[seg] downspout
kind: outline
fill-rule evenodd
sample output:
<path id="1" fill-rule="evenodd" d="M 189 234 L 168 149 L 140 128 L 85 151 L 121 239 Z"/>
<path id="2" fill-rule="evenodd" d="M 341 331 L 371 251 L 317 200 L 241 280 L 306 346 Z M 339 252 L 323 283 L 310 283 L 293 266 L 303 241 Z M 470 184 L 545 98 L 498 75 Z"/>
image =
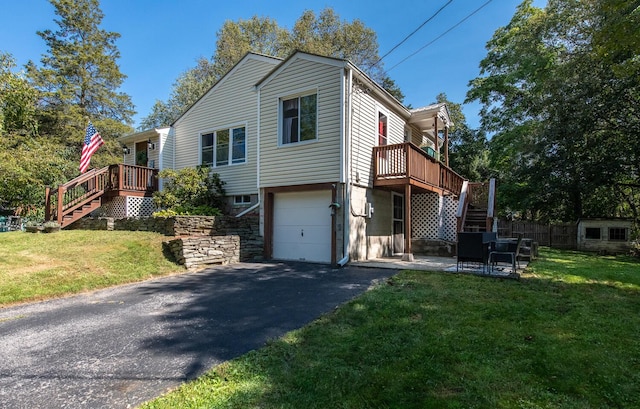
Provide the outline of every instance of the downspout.
<path id="1" fill-rule="evenodd" d="M 257 203 L 239 214 L 235 217 L 240 217 L 252 210 L 260 207 L 261 203 L 260 175 L 260 125 L 261 121 L 260 114 L 260 97 L 261 95 L 259 87 L 255 87 L 257 92 L 256 125 L 256 180 L 257 194 L 258 198 Z"/>
<path id="2" fill-rule="evenodd" d="M 349 262 L 350 242 L 350 216 L 350 201 L 351 187 L 350 189 L 351 179 L 350 173 L 351 165 L 351 125 L 352 115 L 351 111 L 352 95 L 352 77 L 353 73 L 351 69 L 348 70 L 348 78 L 346 90 L 343 94 L 347 96 L 346 107 L 346 115 L 343 115 L 343 129 L 345 129 L 343 141 L 345 146 L 343 153 L 345 155 L 344 162 L 345 168 L 341 170 L 345 178 L 345 183 L 346 189 L 343 210 L 344 219 L 343 236 L 344 258 L 337 262 L 339 266 L 344 266 Z M 342 104 L 343 113 L 346 105 Z M 344 84 L 344 75 L 343 82 Z"/>

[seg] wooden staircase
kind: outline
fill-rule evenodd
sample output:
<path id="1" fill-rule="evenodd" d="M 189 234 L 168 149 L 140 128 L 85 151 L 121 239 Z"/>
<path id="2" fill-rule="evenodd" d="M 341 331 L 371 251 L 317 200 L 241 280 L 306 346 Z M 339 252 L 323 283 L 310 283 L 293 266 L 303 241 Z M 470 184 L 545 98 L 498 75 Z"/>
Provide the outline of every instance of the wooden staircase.
<path id="1" fill-rule="evenodd" d="M 114 197 L 121 196 L 150 196 L 158 187 L 158 170 L 139 166 L 117 164 L 98 169 L 93 169 L 64 184 L 54 188 L 46 187 L 45 194 L 45 220 L 58 222 L 62 228 L 66 227 L 97 209 Z"/>
<path id="2" fill-rule="evenodd" d="M 462 231 L 467 232 L 487 232 L 487 218 L 488 208 L 476 207 L 470 204 L 467 210 L 464 224 L 462 227 Z"/>
<path id="3" fill-rule="evenodd" d="M 496 183 L 495 179 L 491 179 L 487 182 L 483 183 L 474 183 L 464 182 L 459 199 L 457 214 L 457 232 L 488 232 L 492 231 L 493 227 L 496 193 Z"/>

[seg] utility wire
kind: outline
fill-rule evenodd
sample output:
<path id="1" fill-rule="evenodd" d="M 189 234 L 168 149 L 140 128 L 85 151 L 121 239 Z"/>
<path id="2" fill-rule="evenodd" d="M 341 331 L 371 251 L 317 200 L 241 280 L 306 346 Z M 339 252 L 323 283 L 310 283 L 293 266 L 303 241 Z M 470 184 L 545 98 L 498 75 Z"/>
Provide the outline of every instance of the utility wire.
<path id="1" fill-rule="evenodd" d="M 410 58 L 422 51 L 425 48 L 429 46 L 438 40 L 463 23 L 468 19 L 478 12 L 493 0 L 489 0 L 472 12 L 465 17 L 457 23 L 451 27 L 434 39 L 428 43 L 393 66 L 386 71 L 387 73 Z"/>
<path id="2" fill-rule="evenodd" d="M 431 16 L 426 20 L 417 28 L 403 39 L 402 41 L 397 44 L 389 51 L 377 60 L 375 63 L 371 64 L 370 68 L 374 67 L 378 64 L 386 57 L 399 47 L 401 45 L 418 31 L 425 25 L 434 18 L 445 8 L 454 0 L 450 0 L 445 4 Z"/>

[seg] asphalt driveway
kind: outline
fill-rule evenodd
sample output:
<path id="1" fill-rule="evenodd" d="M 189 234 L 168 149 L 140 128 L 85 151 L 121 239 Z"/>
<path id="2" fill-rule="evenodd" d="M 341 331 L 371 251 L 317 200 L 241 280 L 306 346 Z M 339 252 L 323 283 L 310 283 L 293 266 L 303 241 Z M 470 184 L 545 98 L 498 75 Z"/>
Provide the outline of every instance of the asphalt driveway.
<path id="1" fill-rule="evenodd" d="M 124 408 L 133 407 L 201 374 L 212 366 L 262 346 L 269 340 L 302 326 L 366 290 L 376 280 L 383 280 L 396 272 L 386 269 L 349 267 L 334 269 L 328 266 L 302 263 L 260 263 L 219 267 L 50 301 L 0 309 L 0 408 Z"/>

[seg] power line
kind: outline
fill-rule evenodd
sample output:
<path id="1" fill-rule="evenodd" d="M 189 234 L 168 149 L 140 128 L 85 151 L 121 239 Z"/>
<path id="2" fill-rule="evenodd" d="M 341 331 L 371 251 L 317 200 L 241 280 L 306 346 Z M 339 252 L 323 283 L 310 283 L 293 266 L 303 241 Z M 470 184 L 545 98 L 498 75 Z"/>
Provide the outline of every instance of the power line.
<path id="1" fill-rule="evenodd" d="M 418 31 L 425 25 L 434 18 L 445 8 L 454 0 L 450 0 L 445 4 L 431 16 L 426 20 L 417 28 L 403 39 L 402 41 L 397 44 L 389 51 L 381 57 L 374 63 L 369 67 L 372 68 L 382 61 L 384 58 L 390 54 L 401 45 Z"/>
<path id="2" fill-rule="evenodd" d="M 493 0 L 489 0 L 472 12 L 465 17 L 457 23 L 451 27 L 434 39 L 428 43 L 396 64 L 391 67 L 390 69 L 386 70 L 387 73 L 410 58 L 422 51 L 425 48 L 429 46 L 438 40 L 463 23 L 468 19 L 478 12 Z"/>

